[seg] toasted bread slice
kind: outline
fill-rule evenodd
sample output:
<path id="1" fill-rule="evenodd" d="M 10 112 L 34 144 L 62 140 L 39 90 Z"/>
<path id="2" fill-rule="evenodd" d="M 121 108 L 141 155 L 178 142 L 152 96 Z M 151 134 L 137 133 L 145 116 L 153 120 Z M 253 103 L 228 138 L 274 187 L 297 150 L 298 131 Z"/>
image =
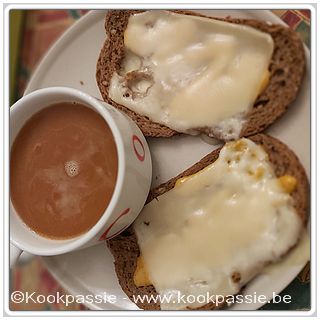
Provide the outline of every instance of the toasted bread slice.
<path id="1" fill-rule="evenodd" d="M 255 102 L 253 107 L 246 117 L 246 123 L 243 127 L 239 137 L 249 136 L 261 132 L 270 125 L 286 111 L 288 107 L 295 99 L 302 81 L 305 68 L 305 56 L 303 44 L 297 33 L 288 28 L 281 25 L 273 25 L 262 21 L 241 19 L 232 18 L 228 17 L 224 19 L 208 17 L 208 18 L 221 20 L 233 23 L 246 25 L 270 34 L 274 42 L 274 50 L 269 68 L 270 74 L 270 80 L 266 88 L 258 97 Z M 110 82 L 112 75 L 120 69 L 122 60 L 125 55 L 123 38 L 130 16 L 136 13 L 143 12 L 140 10 L 112 10 L 107 13 L 105 21 L 105 28 L 107 36 L 97 63 L 96 80 L 102 96 L 105 101 L 124 112 L 136 122 L 145 136 L 156 137 L 170 137 L 178 133 L 164 125 L 154 122 L 147 117 L 139 114 L 113 101 L 108 95 Z M 207 134 L 223 141 L 223 135 L 213 128 L 203 127 L 205 128 L 197 128 L 198 132 Z M 187 15 L 204 16 L 195 12 L 179 10 L 173 10 L 174 12 Z"/>
<path id="2" fill-rule="evenodd" d="M 270 136 L 263 134 L 258 134 L 249 138 L 257 144 L 261 145 L 267 153 L 271 164 L 277 177 L 288 175 L 294 176 L 298 182 L 296 189 L 291 194 L 294 200 L 294 208 L 305 225 L 306 223 L 309 204 L 309 184 L 303 167 L 294 153 L 284 144 L 278 140 Z M 157 292 L 153 286 L 137 287 L 134 282 L 134 274 L 136 267 L 138 257 L 140 252 L 136 237 L 132 227 L 130 227 L 118 236 L 108 241 L 107 244 L 113 255 L 115 260 L 115 268 L 121 287 L 131 300 L 133 296 L 142 295 L 151 295 L 156 296 Z M 173 188 L 177 180 L 182 177 L 191 175 L 201 170 L 217 160 L 221 148 L 210 153 L 188 169 L 179 175 L 151 190 L 148 198 L 147 203 Z M 138 307 L 147 310 L 160 310 L 160 305 L 156 303 L 139 303 Z M 217 305 L 210 303 L 203 306 L 198 309 L 205 310 L 221 309 L 224 305 Z"/>

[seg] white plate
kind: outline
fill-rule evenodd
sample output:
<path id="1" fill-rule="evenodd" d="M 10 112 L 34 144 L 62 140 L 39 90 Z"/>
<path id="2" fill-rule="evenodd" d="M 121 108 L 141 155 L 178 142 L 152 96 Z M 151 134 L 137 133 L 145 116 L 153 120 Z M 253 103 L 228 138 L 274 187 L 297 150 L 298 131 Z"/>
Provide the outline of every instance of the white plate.
<path id="1" fill-rule="evenodd" d="M 104 24 L 105 11 L 97 10 L 89 13 L 74 24 L 56 43 L 47 54 L 35 72 L 26 91 L 28 93 L 39 88 L 58 85 L 73 87 L 80 89 L 96 97 L 101 97 L 95 79 L 96 62 L 105 37 Z M 59 256 L 43 258 L 50 271 L 66 290 L 75 295 L 82 294 L 113 294 L 117 296 L 116 304 L 104 303 L 86 303 L 88 308 L 102 310 L 137 309 L 136 305 L 131 302 L 123 292 L 118 283 L 113 266 L 113 260 L 104 243 L 87 249 Z M 199 137 L 175 137 L 170 139 L 149 139 L 150 146 L 153 159 L 153 186 L 163 182 L 174 176 L 197 161 L 216 147 L 205 142 Z M 306 48 L 308 60 L 308 71 L 298 98 L 285 115 L 267 131 L 289 145 L 296 153 L 309 174 L 310 170 L 310 113 L 309 52 Z M 295 265 L 279 268 L 271 273 L 258 277 L 248 285 L 245 291 L 246 294 L 263 294 L 270 298 L 273 292 L 278 293 L 286 287 L 295 277 L 307 261 L 301 261 Z M 223 17 L 228 15 L 233 17 L 250 18 L 268 21 L 272 23 L 284 23 L 269 11 L 259 10 L 202 10 L 204 14 Z M 231 309 L 238 310 L 254 310 L 262 306 L 262 302 L 247 304 L 235 304 Z"/>

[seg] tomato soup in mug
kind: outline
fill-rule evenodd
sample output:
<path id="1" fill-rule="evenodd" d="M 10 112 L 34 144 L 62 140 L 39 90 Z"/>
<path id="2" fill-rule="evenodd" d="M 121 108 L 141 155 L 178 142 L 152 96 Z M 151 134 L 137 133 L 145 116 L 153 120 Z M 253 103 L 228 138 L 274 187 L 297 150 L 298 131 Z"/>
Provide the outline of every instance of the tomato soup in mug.
<path id="1" fill-rule="evenodd" d="M 16 211 L 24 223 L 35 232 L 44 237 L 55 239 L 66 239 L 78 236 L 86 232 L 96 224 L 106 209 L 112 197 L 117 178 L 118 164 L 118 159 L 116 146 L 112 132 L 103 117 L 93 110 L 80 103 L 62 102 L 47 107 L 34 115 L 27 121 L 17 136 L 11 148 L 10 161 L 10 194 L 12 203 Z"/>

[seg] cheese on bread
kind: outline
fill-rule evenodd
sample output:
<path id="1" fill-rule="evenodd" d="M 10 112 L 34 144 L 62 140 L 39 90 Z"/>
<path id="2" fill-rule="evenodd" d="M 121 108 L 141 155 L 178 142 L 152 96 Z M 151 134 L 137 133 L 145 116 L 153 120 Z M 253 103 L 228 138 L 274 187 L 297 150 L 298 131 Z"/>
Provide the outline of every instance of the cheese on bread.
<path id="1" fill-rule="evenodd" d="M 238 137 L 246 120 L 246 115 L 251 109 L 257 97 L 267 86 L 269 79 L 268 69 L 273 51 L 274 44 L 270 35 L 250 27 L 201 17 L 183 15 L 166 11 L 152 10 L 130 16 L 124 35 L 125 57 L 120 71 L 114 73 L 111 79 L 109 91 L 109 97 L 114 101 L 142 115 L 148 116 L 152 120 L 158 123 L 163 124 L 177 131 L 196 135 L 198 128 L 214 128 L 223 134 L 225 139 L 234 139 Z"/>
<path id="2" fill-rule="evenodd" d="M 264 148 L 245 138 L 234 142 L 227 143 L 222 149 L 217 160 L 197 173 L 177 180 L 175 187 L 152 201 L 146 205 L 135 222 L 134 227 L 140 250 L 140 256 L 134 280 L 137 286 L 152 284 L 158 293 L 171 298 L 161 304 L 161 309 L 183 309 L 187 307 L 196 308 L 206 304 L 196 301 L 186 304 L 177 300 L 178 295 L 204 296 L 205 294 L 226 296 L 235 294 L 267 264 L 278 259 L 297 243 L 303 224 L 293 205 L 293 199 L 290 194 L 297 186 L 297 180 L 289 174 L 278 178 L 275 174 Z"/>

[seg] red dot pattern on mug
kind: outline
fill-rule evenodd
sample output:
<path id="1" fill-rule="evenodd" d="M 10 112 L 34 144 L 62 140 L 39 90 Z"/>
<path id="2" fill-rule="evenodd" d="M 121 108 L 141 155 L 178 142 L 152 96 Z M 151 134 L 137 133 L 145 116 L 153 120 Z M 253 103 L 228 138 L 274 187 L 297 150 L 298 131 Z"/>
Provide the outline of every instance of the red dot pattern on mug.
<path id="1" fill-rule="evenodd" d="M 115 233 L 111 235 L 108 235 L 110 231 L 118 220 L 122 217 L 130 212 L 130 208 L 127 208 L 116 218 L 114 222 L 112 222 L 110 226 L 106 229 L 104 233 L 100 236 L 99 241 L 108 240 L 113 237 L 119 234 L 125 229 L 127 228 L 127 225 L 125 226 L 121 229 Z"/>
<path id="2" fill-rule="evenodd" d="M 140 139 L 137 135 L 133 135 L 132 138 L 132 140 L 134 151 L 138 159 L 142 162 L 144 161 L 145 157 L 145 150 L 143 144 Z"/>

